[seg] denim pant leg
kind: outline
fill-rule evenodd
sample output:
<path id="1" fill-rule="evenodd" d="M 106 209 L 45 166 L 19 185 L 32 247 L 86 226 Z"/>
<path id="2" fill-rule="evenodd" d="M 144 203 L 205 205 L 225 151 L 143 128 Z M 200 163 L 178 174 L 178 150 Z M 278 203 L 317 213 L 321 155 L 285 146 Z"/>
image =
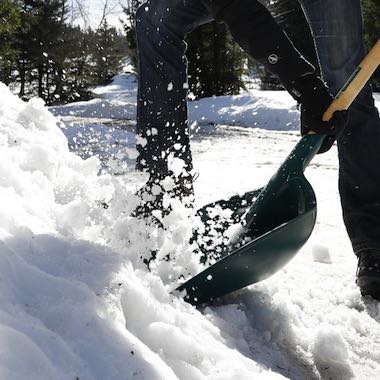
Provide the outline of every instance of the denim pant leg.
<path id="1" fill-rule="evenodd" d="M 371 88 L 368 84 L 362 91 L 351 107 L 349 113 L 349 123 L 344 133 L 338 140 L 339 164 L 339 187 L 344 221 L 355 253 L 372 248 L 380 249 L 380 171 L 378 166 L 380 161 L 380 123 L 378 111 L 374 105 Z M 315 42 L 324 78 L 333 92 L 337 93 L 363 58 L 365 54 L 363 39 L 361 5 L 359 0 L 300 0 L 311 27 Z"/>
<path id="2" fill-rule="evenodd" d="M 136 166 L 138 170 L 146 169 L 151 173 L 168 175 L 168 159 L 170 155 L 184 160 L 186 169 L 190 171 L 192 167 L 187 120 L 187 61 L 185 56 L 186 46 L 184 39 L 187 34 L 198 26 L 212 19 L 209 13 L 200 0 L 148 0 L 139 7 L 136 14 L 136 30 L 138 49 L 138 60 L 139 82 L 137 105 L 137 126 L 138 140 L 137 147 L 139 154 Z"/>

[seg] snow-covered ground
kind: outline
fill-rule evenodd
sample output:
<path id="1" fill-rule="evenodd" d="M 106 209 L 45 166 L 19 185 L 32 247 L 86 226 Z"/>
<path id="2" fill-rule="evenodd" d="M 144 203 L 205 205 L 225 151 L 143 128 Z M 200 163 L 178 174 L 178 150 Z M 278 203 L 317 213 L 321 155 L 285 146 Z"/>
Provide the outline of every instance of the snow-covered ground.
<path id="1" fill-rule="evenodd" d="M 26 103 L 13 96 L 4 85 L 0 85 L 0 240 L 0 379 L 94 379 L 99 380 L 110 379 L 227 379 L 380 379 L 380 304 L 370 299 L 362 299 L 355 283 L 356 262 L 342 222 L 337 185 L 337 167 L 336 148 L 315 158 L 306 173 L 318 197 L 318 220 L 312 237 L 292 262 L 271 278 L 222 298 L 214 304 L 196 309 L 170 293 L 181 274 L 194 273 L 201 269 L 188 244 L 193 220 L 180 206 L 168 222 L 168 231 L 150 230 L 148 236 L 145 224 L 129 216 L 138 201 L 133 194 L 144 181 L 144 176 L 133 171 L 135 136 L 133 132 L 136 104 L 136 84 L 133 76 L 119 75 L 112 85 L 96 89 L 99 99 L 52 109 L 59 121 L 37 99 Z M 192 141 L 195 169 L 201 174 L 195 183 L 196 201 L 198 205 L 264 185 L 298 140 L 298 112 L 292 99 L 284 92 L 251 91 L 235 97 L 212 98 L 190 103 Z M 150 273 L 141 259 L 158 246 L 160 258 L 171 251 L 173 261 L 157 260 Z"/>

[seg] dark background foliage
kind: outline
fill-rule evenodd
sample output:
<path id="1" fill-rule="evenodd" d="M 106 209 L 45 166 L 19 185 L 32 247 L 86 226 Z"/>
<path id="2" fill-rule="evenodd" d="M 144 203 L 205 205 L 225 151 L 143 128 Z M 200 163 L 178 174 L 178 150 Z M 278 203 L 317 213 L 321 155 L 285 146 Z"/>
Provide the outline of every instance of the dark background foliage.
<path id="1" fill-rule="evenodd" d="M 90 99 L 93 86 L 107 83 L 120 71 L 122 58 L 128 55 L 136 65 L 135 12 L 143 0 L 126 0 L 124 10 L 127 20 L 124 24 L 124 33 L 109 25 L 105 17 L 96 29 L 75 27 L 69 19 L 71 1 L 67 0 L 0 0 L 0 81 L 6 83 L 21 97 L 26 99 L 38 95 L 49 104 L 60 104 L 76 100 Z M 279 82 L 262 67 L 248 57 L 234 41 L 225 25 L 212 22 L 197 29 L 187 36 L 190 92 L 195 98 L 217 95 L 237 94 L 243 89 L 253 84 L 260 89 L 281 89 Z M 317 60 L 309 28 L 297 0 L 263 0 L 297 47 L 316 66 Z M 380 36 L 380 0 L 362 0 L 365 29 L 365 40 L 368 47 L 372 46 Z M 376 90 L 380 90 L 380 74 L 379 69 L 373 79 Z"/>

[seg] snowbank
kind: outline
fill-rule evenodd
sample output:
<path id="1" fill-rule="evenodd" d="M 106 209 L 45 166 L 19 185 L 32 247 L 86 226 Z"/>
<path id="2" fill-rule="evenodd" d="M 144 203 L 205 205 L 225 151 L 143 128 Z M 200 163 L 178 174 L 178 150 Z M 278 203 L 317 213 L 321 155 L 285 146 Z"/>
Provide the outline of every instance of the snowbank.
<path id="1" fill-rule="evenodd" d="M 234 342 L 191 306 L 170 295 L 161 278 L 166 278 L 167 284 L 179 268 L 171 268 L 169 264 L 155 267 L 155 274 L 149 272 L 139 258 L 150 250 L 152 242 L 144 238 L 146 229 L 127 215 L 135 206 L 135 196 L 126 189 L 132 185 L 107 175 L 98 176 L 99 162 L 95 156 L 85 161 L 69 151 L 67 141 L 56 121 L 38 99 L 25 103 L 12 95 L 4 85 L 0 85 L 0 138 L 2 157 L 0 169 L 0 229 L 1 233 L 0 252 L 0 338 L 2 343 L 0 350 L 0 377 L 6 379 L 133 379 L 195 379 L 252 378 L 252 372 L 259 378 L 279 378 L 242 354 L 234 348 Z M 163 239 L 162 248 L 178 233 L 187 241 L 184 231 L 186 224 L 176 225 L 178 217 L 172 224 L 172 235 Z M 178 236 L 175 243 L 181 250 L 186 245 Z M 188 254 L 181 264 L 191 266 L 192 260 Z"/>
<path id="2" fill-rule="evenodd" d="M 296 108 L 296 104 L 289 94 L 283 91 L 265 91 L 252 90 L 237 96 L 225 96 L 209 98 L 189 102 L 189 117 L 190 123 L 203 124 L 214 124 L 280 130 L 298 130 L 299 113 Z M 89 118 L 122 119 L 136 119 L 136 90 L 137 80 L 134 75 L 122 74 L 115 77 L 110 85 L 96 88 L 93 93 L 99 97 L 88 102 L 78 102 L 58 107 L 51 107 L 50 111 L 55 115 L 64 117 L 77 116 Z"/>

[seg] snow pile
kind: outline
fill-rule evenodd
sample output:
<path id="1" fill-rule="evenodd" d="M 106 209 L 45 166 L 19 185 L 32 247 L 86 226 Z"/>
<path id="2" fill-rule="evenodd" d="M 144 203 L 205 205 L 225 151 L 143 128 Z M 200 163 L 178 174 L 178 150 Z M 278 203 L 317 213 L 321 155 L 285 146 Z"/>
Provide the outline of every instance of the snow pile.
<path id="1" fill-rule="evenodd" d="M 2 156 L 0 182 L 1 207 L 0 278 L 0 338 L 3 343 L 0 349 L 0 377 L 6 379 L 133 379 L 157 379 L 234 378 L 249 379 L 254 372 L 258 378 L 280 378 L 234 349 L 233 339 L 223 333 L 192 307 L 169 294 L 170 286 L 165 286 L 162 278 L 168 283 L 179 267 L 165 261 L 156 263 L 151 274 L 141 260 L 158 241 L 146 238 L 146 228 L 127 215 L 136 205 L 136 198 L 121 179 L 105 175 L 98 176 L 100 162 L 94 157 L 85 161 L 69 151 L 67 142 L 56 121 L 39 100 L 23 103 L 1 84 L 0 135 Z M 187 236 L 177 214 L 175 219 L 163 221 L 172 227 L 167 236 L 161 236 L 161 248 L 169 250 L 169 244 L 181 249 Z M 181 265 L 191 266 L 193 259 L 187 251 L 187 259 L 183 255 Z"/>
<path id="2" fill-rule="evenodd" d="M 162 287 L 156 278 L 144 275 L 144 283 L 154 282 L 147 288 L 136 285 L 136 281 L 132 280 L 122 299 L 123 307 L 126 313 L 126 327 L 162 357 L 180 379 L 186 380 L 201 379 L 252 379 L 252 377 L 260 379 L 279 379 L 284 377 L 277 374 L 260 370 L 260 366 L 243 355 L 249 352 L 247 345 L 235 339 L 233 330 L 229 334 L 215 326 L 212 317 L 206 318 L 199 313 L 192 307 L 177 300 L 173 300 L 164 292 Z"/>
<path id="3" fill-rule="evenodd" d="M 1 84 L 0 91 L 2 101 L 0 105 L 1 118 L 0 123 L 2 159 L 0 163 L 0 169 L 2 182 L 0 198 L 2 214 L 0 226 L 3 235 L 21 225 L 33 226 L 36 232 L 54 231 L 56 222 L 51 218 L 52 208 L 56 208 L 55 201 L 56 197 L 61 199 L 61 205 L 65 204 L 65 195 L 71 191 L 80 193 L 81 186 L 89 176 L 98 170 L 98 162 L 95 158 L 85 162 L 69 153 L 65 136 L 58 127 L 50 128 L 56 125 L 56 121 L 50 113 L 43 109 L 42 101 L 34 99 L 27 103 L 23 103 L 11 95 L 5 86 Z M 77 178 L 77 182 L 64 183 L 76 175 L 74 170 L 79 168 L 83 175 Z"/>
<path id="4" fill-rule="evenodd" d="M 189 106 L 189 117 L 190 121 L 200 124 L 206 124 L 210 123 L 234 126 L 257 128 L 262 128 L 268 130 L 291 130 L 298 131 L 299 127 L 299 113 L 296 107 L 296 104 L 289 94 L 282 91 L 268 91 L 250 90 L 249 92 L 234 96 L 224 96 L 202 99 L 198 101 L 191 102 Z"/>
<path id="5" fill-rule="evenodd" d="M 66 379 L 78 377 L 82 379 L 119 378 L 121 373 L 131 379 L 136 372 L 148 378 L 174 378 L 173 372 L 125 329 L 122 321 L 118 320 L 108 301 L 102 296 L 123 263 L 122 257 L 105 248 L 86 241 L 77 240 L 75 236 L 96 234 L 91 228 L 94 221 L 88 222 L 92 205 L 98 197 L 104 198 L 114 185 L 109 177 L 98 178 L 99 163 L 96 157 L 85 161 L 69 152 L 66 139 L 58 127 L 54 118 L 43 106 L 41 101 L 35 100 L 25 103 L 13 96 L 5 86 L 0 85 L 0 136 L 2 156 L 0 182 L 1 233 L 0 254 L 1 308 L 0 312 L 1 356 L 0 377 L 6 379 Z M 125 260 L 126 267 L 130 269 L 130 264 Z"/>
<path id="6" fill-rule="evenodd" d="M 216 124 L 249 127 L 280 130 L 298 130 L 299 115 L 295 102 L 290 95 L 281 91 L 268 91 L 264 92 L 256 90 L 251 91 L 235 96 L 223 96 L 203 99 L 189 102 L 189 120 L 195 130 L 199 125 Z M 51 111 L 54 115 L 64 117 L 77 116 L 91 118 L 136 119 L 136 88 L 137 80 L 133 74 L 120 74 L 114 78 L 110 85 L 97 88 L 94 93 L 98 98 L 85 102 L 77 102 L 58 107 L 50 107 Z"/>
<path id="7" fill-rule="evenodd" d="M 94 92 L 99 98 L 93 99 L 89 101 L 83 101 L 69 104 L 57 107 L 51 107 L 50 109 L 53 114 L 57 116 L 75 116 L 95 118 L 131 119 L 135 119 L 136 109 L 136 86 L 137 80 L 134 75 L 120 74 L 113 79 L 112 83 L 108 86 L 95 88 Z M 133 91 L 129 90 L 133 87 Z"/>

